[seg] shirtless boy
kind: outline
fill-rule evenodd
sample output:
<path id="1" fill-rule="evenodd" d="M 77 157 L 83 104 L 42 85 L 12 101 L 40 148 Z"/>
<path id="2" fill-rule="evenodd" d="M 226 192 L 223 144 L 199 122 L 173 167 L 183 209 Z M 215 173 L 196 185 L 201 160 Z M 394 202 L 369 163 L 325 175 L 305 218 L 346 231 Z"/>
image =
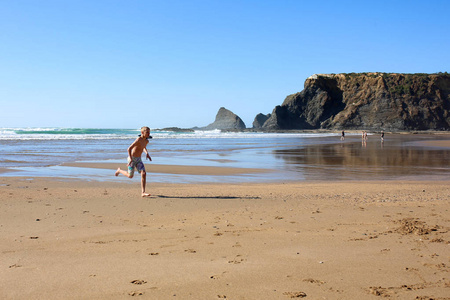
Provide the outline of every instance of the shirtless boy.
<path id="1" fill-rule="evenodd" d="M 141 174 L 142 197 L 149 197 L 151 194 L 145 193 L 146 183 L 146 173 L 144 165 L 141 159 L 142 152 L 146 152 L 146 159 L 152 160 L 146 148 L 147 144 L 149 143 L 148 139 L 150 136 L 150 127 L 141 127 L 141 135 L 132 143 L 128 149 L 128 172 L 120 169 L 120 166 L 115 173 L 115 177 L 121 174 L 129 178 L 133 178 L 135 169 Z"/>

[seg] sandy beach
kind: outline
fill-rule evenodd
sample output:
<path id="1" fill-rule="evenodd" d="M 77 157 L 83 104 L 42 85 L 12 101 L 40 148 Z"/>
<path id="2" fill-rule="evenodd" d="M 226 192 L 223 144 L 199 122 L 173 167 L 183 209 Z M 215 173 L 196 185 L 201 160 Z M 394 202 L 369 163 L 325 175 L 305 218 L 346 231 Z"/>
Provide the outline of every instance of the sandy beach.
<path id="1" fill-rule="evenodd" d="M 133 180 L 129 183 L 95 182 L 41 178 L 32 179 L 4 177 L 0 179 L 0 298 L 5 299 L 128 299 L 133 296 L 142 299 L 286 299 L 295 298 L 320 299 L 449 299 L 450 287 L 449 268 L 450 186 L 448 181 L 323 182 L 219 184 L 149 184 L 150 198 L 141 198 L 139 179 Z"/>
<path id="2" fill-rule="evenodd" d="M 291 300 L 450 300 L 450 55 L 450 1 L 181 1 L 39 1 L 1 1 L 0 12 L 0 110 L 0 300 Z"/>
<path id="3" fill-rule="evenodd" d="M 125 160 L 109 161 L 97 159 L 98 145 L 109 141 L 38 141 L 33 145 L 41 150 L 27 156 L 27 152 L 5 152 L 10 158 L 23 157 L 23 165 L 52 151 L 50 157 L 76 144 L 77 151 L 61 157 L 62 165 L 10 168 L 0 168 L 0 299 L 128 299 L 133 296 L 142 299 L 415 299 L 450 299 L 450 279 L 448 275 L 450 261 L 450 185 L 448 174 L 449 135 L 389 135 L 384 144 L 371 136 L 367 145 L 357 136 L 350 136 L 342 143 L 336 143 L 334 137 L 306 138 L 251 140 L 208 140 L 205 147 L 197 140 L 156 140 L 154 162 L 145 162 L 148 169 L 147 191 L 153 196 L 142 199 L 139 175 L 132 179 L 113 176 L 117 167 L 126 168 Z M 120 155 L 125 147 L 119 146 L 107 156 Z M 6 141 L 5 146 L 10 147 L 15 143 Z M 80 161 L 69 160 L 75 154 Z M 179 147 L 174 153 L 164 151 Z"/>

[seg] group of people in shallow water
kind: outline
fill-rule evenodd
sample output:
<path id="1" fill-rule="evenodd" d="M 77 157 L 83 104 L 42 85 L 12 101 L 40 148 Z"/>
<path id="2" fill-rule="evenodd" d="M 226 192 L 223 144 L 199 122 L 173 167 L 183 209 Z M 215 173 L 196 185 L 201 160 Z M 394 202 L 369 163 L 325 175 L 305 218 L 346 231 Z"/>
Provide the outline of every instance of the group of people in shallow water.
<path id="1" fill-rule="evenodd" d="M 363 143 L 367 141 L 368 140 L 368 136 L 366 131 L 362 131 L 362 139 Z M 346 131 L 342 130 L 341 135 L 341 141 L 344 141 L 345 139 L 345 132 Z M 384 142 L 384 131 L 381 131 L 381 136 L 380 134 L 381 142 Z"/>

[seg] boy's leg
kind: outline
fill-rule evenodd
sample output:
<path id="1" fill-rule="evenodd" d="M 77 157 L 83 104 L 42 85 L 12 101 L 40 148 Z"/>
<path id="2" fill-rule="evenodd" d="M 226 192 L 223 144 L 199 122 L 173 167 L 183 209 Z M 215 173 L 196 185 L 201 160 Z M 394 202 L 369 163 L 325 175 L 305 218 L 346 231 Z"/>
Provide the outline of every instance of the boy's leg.
<path id="1" fill-rule="evenodd" d="M 142 193 L 142 197 L 147 197 L 151 195 L 147 193 L 145 193 L 146 183 L 146 171 L 144 170 L 142 171 L 141 172 L 141 183 Z"/>
<path id="2" fill-rule="evenodd" d="M 140 159 L 139 162 L 136 163 L 136 167 L 137 171 L 141 174 L 141 181 L 142 197 L 148 197 L 151 195 L 145 192 L 146 188 L 146 172 L 145 167 L 142 161 Z"/>
<path id="3" fill-rule="evenodd" d="M 134 162 L 131 161 L 129 157 L 127 159 L 128 165 L 127 170 L 128 168 L 128 172 L 120 169 L 120 167 L 116 170 L 115 175 L 116 176 L 118 176 L 120 174 L 121 174 L 129 178 L 133 178 L 134 174 L 135 168 Z"/>
<path id="4" fill-rule="evenodd" d="M 116 170 L 115 175 L 115 176 L 119 176 L 117 175 L 121 174 L 129 178 L 132 178 L 134 174 L 120 169 L 120 167 Z"/>

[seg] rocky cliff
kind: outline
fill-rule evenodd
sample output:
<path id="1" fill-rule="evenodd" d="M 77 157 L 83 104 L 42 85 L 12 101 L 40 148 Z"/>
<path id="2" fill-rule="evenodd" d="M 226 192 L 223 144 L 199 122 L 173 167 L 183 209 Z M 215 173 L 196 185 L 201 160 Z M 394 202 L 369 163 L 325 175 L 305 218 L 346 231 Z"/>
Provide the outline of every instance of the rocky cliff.
<path id="1" fill-rule="evenodd" d="M 271 115 L 261 127 L 266 130 L 287 129 L 343 129 L 390 130 L 394 131 L 405 130 L 450 130 L 450 77 L 447 73 L 431 74 L 352 73 L 350 74 L 317 74 L 308 78 L 305 82 L 303 91 L 286 97 L 281 106 L 276 106 Z"/>
<path id="2" fill-rule="evenodd" d="M 214 122 L 203 128 L 203 129 L 208 130 L 218 129 L 223 130 L 242 130 L 246 128 L 245 124 L 240 117 L 223 107 L 221 107 L 218 112 L 217 114 Z"/>
<path id="3" fill-rule="evenodd" d="M 263 115 L 265 114 L 259 113 L 255 118 L 252 125 L 253 125 L 253 128 L 257 129 L 262 128 L 265 122 L 270 118 L 271 114 Z"/>

